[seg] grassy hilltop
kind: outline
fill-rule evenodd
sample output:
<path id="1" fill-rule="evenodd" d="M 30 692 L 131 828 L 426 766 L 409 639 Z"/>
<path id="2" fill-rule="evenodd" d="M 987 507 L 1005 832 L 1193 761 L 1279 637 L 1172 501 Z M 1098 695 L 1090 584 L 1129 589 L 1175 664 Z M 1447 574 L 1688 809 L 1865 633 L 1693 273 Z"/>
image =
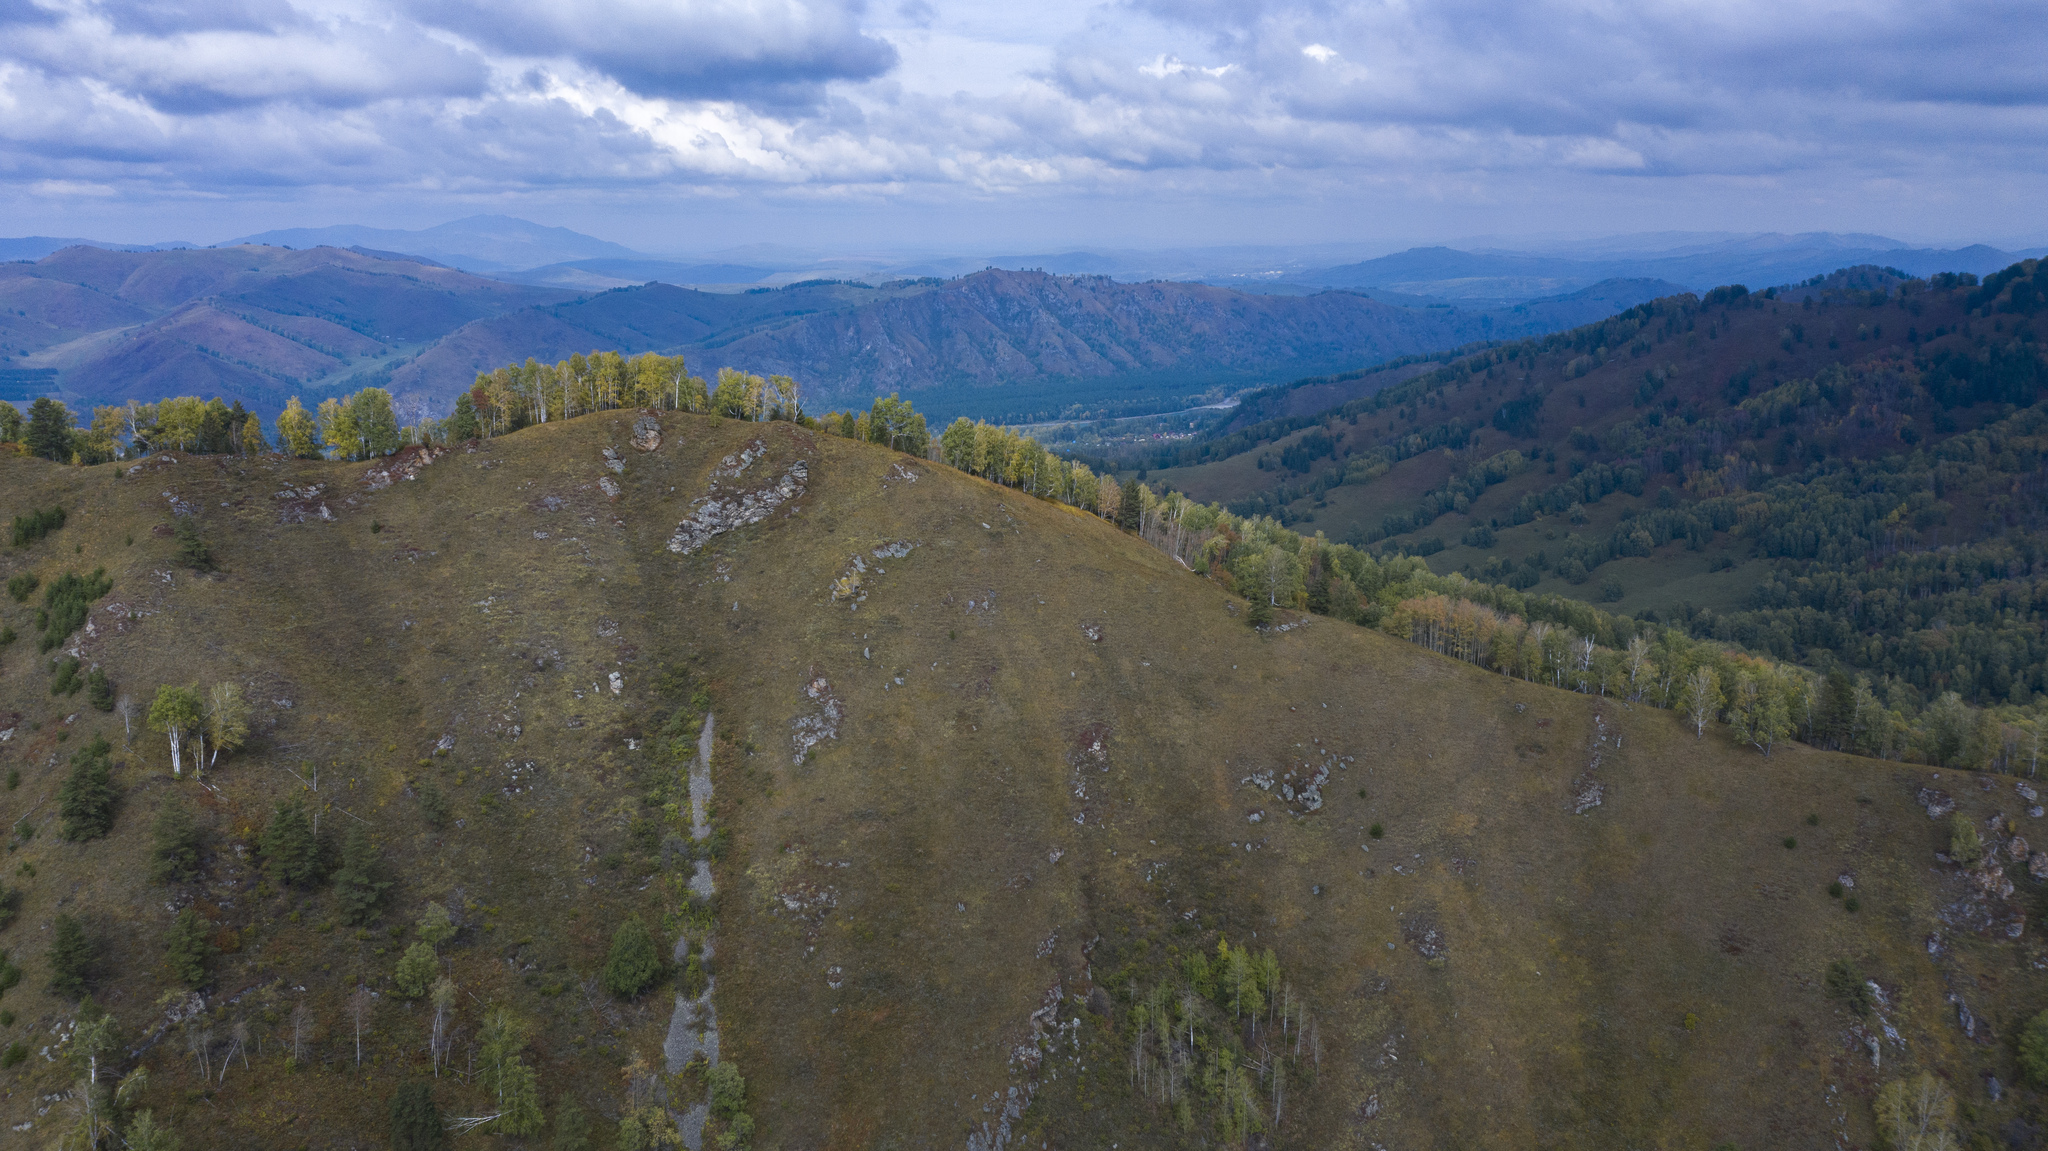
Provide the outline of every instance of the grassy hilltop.
<path id="1" fill-rule="evenodd" d="M 742 1071 L 754 1147 L 1768 1147 L 1878 1144 L 1869 1103 L 1883 1083 L 1929 1069 L 1958 1095 L 1965 1136 L 2040 1122 L 2040 1095 L 2018 1081 L 2016 1038 L 2048 1000 L 2029 880 L 1998 814 L 2034 827 L 2010 781 L 1782 746 L 1769 759 L 1665 711 L 1514 681 L 1328 617 L 1256 633 L 1226 590 L 1098 519 L 908 457 L 798 427 L 661 413 L 659 447 L 635 447 L 636 412 L 604 412 L 457 449 L 422 465 L 196 457 L 74 468 L 0 456 L 6 516 L 61 506 L 65 525 L 0 556 L 0 576 L 106 573 L 87 628 L 39 654 L 41 590 L 0 605 L 19 641 L 0 649 L 1 806 L 14 830 L 3 881 L 21 894 L 0 943 L 23 978 L 3 995 L 0 1120 L 40 1147 L 78 1123 L 78 1074 L 60 1041 L 81 1009 L 51 985 L 50 942 L 66 916 L 98 951 L 84 988 L 120 1029 L 100 1074 L 148 1079 L 128 1101 L 199 1147 L 381 1147 L 395 1090 L 426 1078 L 445 1117 L 490 1115 L 488 1022 L 499 1007 L 521 1020 L 545 1121 L 534 1135 L 458 1134 L 455 1146 L 572 1146 L 579 1111 L 592 1147 L 624 1146 L 618 1119 L 663 1099 L 680 1112 L 705 1091 L 704 1069 L 660 1073 L 676 993 L 714 977 L 722 1060 Z M 197 780 L 171 778 L 166 737 L 51 686 L 69 651 L 143 710 L 161 685 L 236 685 L 252 706 L 248 739 Z M 435 961 L 459 989 L 446 1067 L 431 1077 L 429 997 L 408 1000 L 394 973 L 430 900 L 456 925 Z M 354 828 L 375 848 L 368 873 L 286 885 L 264 831 L 282 801 L 318 811 L 333 871 Z M 681 935 L 715 950 L 631 998 L 605 990 L 613 934 L 634 915 L 668 948 Z M 113 822 L 103 838 L 62 840 L 58 794 L 95 737 L 110 744 Z M 152 881 L 153 824 L 178 802 L 201 829 L 197 878 Z M 714 717 L 712 837 L 692 847 L 682 778 L 706 712 Z M 1948 795 L 2019 887 L 1948 861 L 1952 821 L 1928 818 L 1928 788 Z M 205 921 L 198 1003 L 165 949 L 185 908 Z M 689 899 L 690 855 L 714 855 L 717 897 Z M 765 519 L 705 537 L 739 508 L 771 506 Z M 193 571 L 193 528 L 218 570 Z"/>

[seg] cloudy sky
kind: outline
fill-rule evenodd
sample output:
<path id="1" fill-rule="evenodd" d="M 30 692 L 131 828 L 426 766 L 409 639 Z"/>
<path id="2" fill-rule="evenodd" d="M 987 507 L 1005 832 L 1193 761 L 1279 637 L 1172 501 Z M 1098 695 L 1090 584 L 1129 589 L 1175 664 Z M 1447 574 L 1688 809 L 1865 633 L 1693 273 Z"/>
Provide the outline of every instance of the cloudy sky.
<path id="1" fill-rule="evenodd" d="M 1878 231 L 1916 241 L 2042 242 L 2048 138 L 2048 22 L 2038 0 L 1163 0 L 988 2 L 921 0 L 0 0 L 0 233 L 207 242 L 267 228 L 348 222 L 416 228 L 479 212 L 505 212 L 657 251 L 704 251 L 759 241 L 830 246 L 1181 245 L 1707 229 Z"/>

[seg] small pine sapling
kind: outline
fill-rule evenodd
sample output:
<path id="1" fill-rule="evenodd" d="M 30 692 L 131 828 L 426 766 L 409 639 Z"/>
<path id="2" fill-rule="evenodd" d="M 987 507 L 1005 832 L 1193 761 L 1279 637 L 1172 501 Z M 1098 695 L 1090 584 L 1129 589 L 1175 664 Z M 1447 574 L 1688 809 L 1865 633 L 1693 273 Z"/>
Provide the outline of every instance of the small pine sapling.
<path id="1" fill-rule="evenodd" d="M 166 961 L 173 974 L 184 986 L 196 990 L 207 983 L 207 964 L 214 950 L 211 938 L 211 926 L 196 910 L 187 907 L 176 917 L 166 939 Z"/>
<path id="2" fill-rule="evenodd" d="M 608 991 L 623 998 L 631 998 L 643 991 L 655 980 L 660 968 L 659 956 L 649 932 L 638 916 L 631 916 L 617 929 L 603 973 L 603 982 Z"/>
<path id="3" fill-rule="evenodd" d="M 91 984 L 99 950 L 78 919 L 61 913 L 54 919 L 52 940 L 48 954 L 52 990 L 70 999 L 80 999 Z"/>
<path id="4" fill-rule="evenodd" d="M 62 838 L 74 842 L 91 840 L 105 835 L 112 826 L 116 795 L 110 781 L 110 746 L 103 737 L 96 737 L 71 757 L 71 770 L 59 791 L 59 806 Z"/>
<path id="5" fill-rule="evenodd" d="M 152 825 L 152 842 L 150 856 L 150 879 L 157 883 L 188 882 L 199 877 L 200 833 L 189 808 L 179 799 L 173 796 L 160 809 Z"/>
<path id="6" fill-rule="evenodd" d="M 391 883 L 384 875 L 382 859 L 362 825 L 352 824 L 344 840 L 341 865 L 333 876 L 336 900 L 345 922 L 361 925 L 368 922 L 375 913 Z"/>

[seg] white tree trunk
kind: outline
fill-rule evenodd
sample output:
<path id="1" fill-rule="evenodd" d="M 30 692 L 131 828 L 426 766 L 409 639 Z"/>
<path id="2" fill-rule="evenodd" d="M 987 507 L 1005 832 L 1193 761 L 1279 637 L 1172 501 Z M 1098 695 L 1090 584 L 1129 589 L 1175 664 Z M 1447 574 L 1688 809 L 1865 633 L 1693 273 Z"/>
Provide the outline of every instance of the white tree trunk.
<path id="1" fill-rule="evenodd" d="M 173 725 L 168 733 L 174 773 L 174 777 L 181 777 L 182 773 L 181 752 L 181 732 Z"/>

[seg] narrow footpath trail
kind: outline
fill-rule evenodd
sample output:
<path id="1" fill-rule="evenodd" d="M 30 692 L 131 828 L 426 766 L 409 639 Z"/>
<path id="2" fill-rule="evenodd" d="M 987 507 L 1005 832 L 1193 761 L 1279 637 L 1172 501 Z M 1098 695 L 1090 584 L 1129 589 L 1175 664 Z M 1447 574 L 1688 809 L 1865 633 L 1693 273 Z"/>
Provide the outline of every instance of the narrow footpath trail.
<path id="1" fill-rule="evenodd" d="M 678 992 L 664 1050 L 667 1072 L 673 1076 L 701 1051 L 714 1067 L 719 1060 L 719 1038 L 713 997 L 715 978 L 708 979 L 702 995 L 693 1000 Z M 714 718 L 707 712 L 688 776 L 692 840 L 700 845 L 709 837 L 708 806 L 712 796 L 711 759 L 714 735 Z M 688 1151 L 701 1151 L 708 1104 L 700 1101 L 675 1116 Z M 709 898 L 715 889 L 709 860 L 696 858 L 689 889 L 696 897 Z M 672 960 L 679 965 L 686 961 L 689 942 L 686 934 L 675 941 Z M 701 941 L 702 961 L 708 966 L 713 956 L 713 943 L 708 937 Z"/>

